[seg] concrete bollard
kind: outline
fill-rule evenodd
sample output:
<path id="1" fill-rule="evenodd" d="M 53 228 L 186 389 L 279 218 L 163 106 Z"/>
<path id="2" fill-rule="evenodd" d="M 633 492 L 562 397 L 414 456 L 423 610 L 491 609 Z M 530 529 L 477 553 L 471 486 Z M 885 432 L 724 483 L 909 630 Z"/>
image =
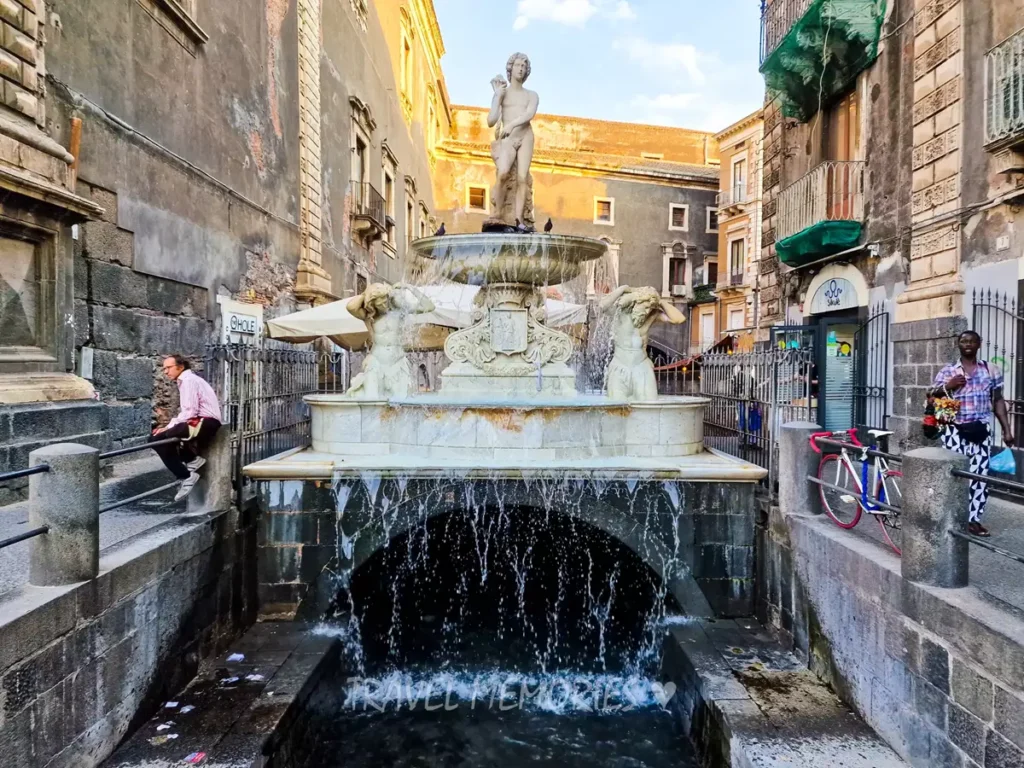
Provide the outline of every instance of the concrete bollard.
<path id="1" fill-rule="evenodd" d="M 99 465 L 97 449 L 79 444 L 64 443 L 51 445 L 30 452 L 28 465 L 49 464 L 49 472 L 31 476 L 29 486 L 29 524 L 31 528 L 49 526 L 49 533 L 30 539 L 30 564 L 29 583 L 34 586 L 62 586 L 96 578 L 99 568 Z"/>
<path id="2" fill-rule="evenodd" d="M 189 514 L 208 514 L 229 509 L 233 502 L 231 447 L 231 430 L 226 426 L 222 426 L 215 435 L 205 455 L 206 463 L 199 471 L 200 479 L 188 497 L 187 509 Z"/>
<path id="3" fill-rule="evenodd" d="M 779 442 L 779 505 L 783 514 L 817 515 L 821 513 L 821 508 L 819 487 L 809 481 L 808 476 L 816 476 L 821 457 L 810 446 L 809 439 L 812 434 L 823 431 L 821 427 L 811 422 L 790 422 L 781 426 Z"/>
<path id="4" fill-rule="evenodd" d="M 970 499 L 969 481 L 950 475 L 951 469 L 968 470 L 968 457 L 940 448 L 930 447 L 911 451 L 903 455 L 902 469 L 904 473 L 902 523 L 902 574 L 905 579 L 933 586 L 949 588 L 965 587 L 968 583 L 969 543 L 950 534 L 950 530 L 961 531 L 967 519 Z"/>

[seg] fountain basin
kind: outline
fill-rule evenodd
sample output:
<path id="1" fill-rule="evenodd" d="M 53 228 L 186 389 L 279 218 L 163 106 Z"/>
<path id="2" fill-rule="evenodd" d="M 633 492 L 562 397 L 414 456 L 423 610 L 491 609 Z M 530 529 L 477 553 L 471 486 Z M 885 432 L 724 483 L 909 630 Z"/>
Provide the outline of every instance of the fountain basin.
<path id="1" fill-rule="evenodd" d="M 570 281 L 578 276 L 586 262 L 603 257 L 608 247 L 603 241 L 585 237 L 536 233 L 513 234 L 473 233 L 424 238 L 414 241 L 412 247 L 417 256 L 438 262 L 441 276 L 456 282 L 479 286 L 499 284 L 556 285 Z"/>
<path id="2" fill-rule="evenodd" d="M 631 456 L 644 458 L 689 456 L 702 452 L 704 399 L 692 397 L 661 398 L 653 402 L 617 402 L 599 396 L 550 399 L 517 399 L 451 398 L 440 394 L 385 401 L 360 400 L 336 395 L 313 395 L 306 398 L 312 407 L 312 450 L 339 456 L 357 456 L 391 454 L 439 459 L 506 460 L 514 463 Z"/>

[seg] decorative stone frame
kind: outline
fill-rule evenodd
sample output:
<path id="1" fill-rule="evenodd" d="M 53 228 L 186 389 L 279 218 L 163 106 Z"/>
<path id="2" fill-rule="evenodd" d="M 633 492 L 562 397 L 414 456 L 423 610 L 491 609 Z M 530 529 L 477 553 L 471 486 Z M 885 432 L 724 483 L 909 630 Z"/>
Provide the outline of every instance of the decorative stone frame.
<path id="1" fill-rule="evenodd" d="M 688 232 L 690 221 L 690 205 L 687 203 L 669 203 L 669 210 L 668 229 L 671 231 Z M 676 209 L 683 209 L 685 222 L 682 227 L 673 225 L 673 216 Z"/>
<path id="2" fill-rule="evenodd" d="M 73 328 L 73 323 L 62 323 L 59 314 L 62 303 L 59 293 L 63 288 L 67 272 L 59 257 L 60 234 L 57 228 L 27 222 L 0 214 L 0 241 L 9 239 L 32 243 L 39 291 L 36 301 L 35 334 L 36 344 L 27 346 L 0 346 L 0 373 L 63 369 L 64 347 L 63 329 L 66 324 Z"/>

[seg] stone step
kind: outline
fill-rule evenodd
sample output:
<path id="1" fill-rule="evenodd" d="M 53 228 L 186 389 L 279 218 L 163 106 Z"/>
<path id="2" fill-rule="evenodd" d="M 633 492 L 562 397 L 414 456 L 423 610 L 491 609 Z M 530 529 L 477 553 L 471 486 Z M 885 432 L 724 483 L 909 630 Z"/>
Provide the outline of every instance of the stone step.
<path id="1" fill-rule="evenodd" d="M 248 768 L 291 748 L 290 740 L 303 737 L 300 718 L 305 704 L 325 670 L 338 663 L 341 643 L 335 638 L 309 634 L 307 625 L 283 622 L 256 624 L 216 661 L 205 666 L 185 690 L 166 703 L 103 763 L 103 768 L 167 768 L 185 766 L 187 757 L 204 755 L 197 763 L 205 768 Z M 231 662 L 233 655 L 240 654 L 245 658 Z"/>
<path id="2" fill-rule="evenodd" d="M 795 656 L 785 650 L 774 636 L 754 621 L 696 621 L 672 627 L 662 668 L 678 689 L 675 710 L 685 729 L 708 757 L 735 768 L 903 768 L 907 765 L 861 718 L 853 712 Z"/>

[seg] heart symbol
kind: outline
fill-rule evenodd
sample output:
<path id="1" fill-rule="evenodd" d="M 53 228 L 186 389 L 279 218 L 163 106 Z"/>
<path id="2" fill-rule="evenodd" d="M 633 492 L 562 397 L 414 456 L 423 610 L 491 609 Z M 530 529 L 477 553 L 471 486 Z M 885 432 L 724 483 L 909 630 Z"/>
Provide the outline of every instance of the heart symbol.
<path id="1" fill-rule="evenodd" d="M 665 708 L 667 704 L 672 698 L 676 691 L 676 685 L 671 682 L 666 683 L 652 682 L 651 686 L 654 697 L 661 707 Z"/>

